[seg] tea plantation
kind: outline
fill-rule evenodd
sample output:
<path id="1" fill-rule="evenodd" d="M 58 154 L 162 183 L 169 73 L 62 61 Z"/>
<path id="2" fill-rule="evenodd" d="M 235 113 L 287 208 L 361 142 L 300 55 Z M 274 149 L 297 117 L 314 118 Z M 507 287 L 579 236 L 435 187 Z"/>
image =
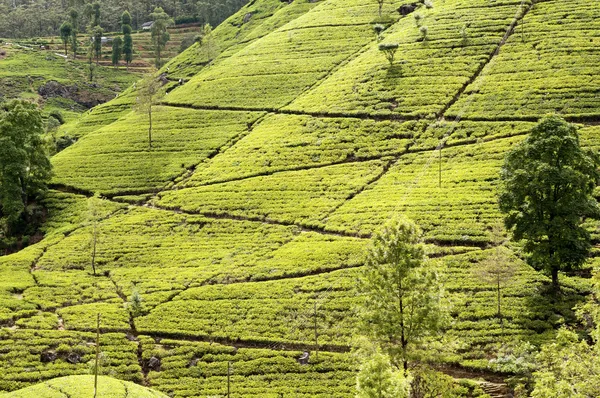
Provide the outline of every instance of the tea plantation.
<path id="1" fill-rule="evenodd" d="M 420 356 L 463 381 L 475 397 L 482 380 L 498 381 L 511 375 L 496 366 L 501 344 L 517 340 L 539 345 L 553 337 L 559 325 L 576 323 L 573 309 L 593 288 L 585 273 L 561 275 L 563 294 L 557 301 L 544 294 L 551 280 L 520 259 L 518 245 L 498 240 L 503 218 L 498 208 L 499 173 L 506 152 L 523 140 L 538 119 L 552 111 L 577 124 L 584 146 L 600 148 L 600 7 L 590 0 L 428 0 L 405 16 L 396 10 L 406 2 L 385 0 L 380 17 L 377 2 L 353 0 L 253 0 L 213 31 L 214 40 L 194 45 L 162 67 L 167 79 L 153 108 L 152 148 L 148 142 L 148 116 L 133 110 L 139 91 L 135 85 L 113 100 L 91 110 L 68 128 L 79 141 L 53 157 L 54 176 L 46 203 L 49 210 L 42 241 L 0 259 L 0 391 L 12 396 L 88 396 L 89 385 L 70 376 L 91 374 L 97 314 L 101 313 L 102 374 L 178 397 L 226 397 L 229 383 L 230 397 L 354 397 L 359 360 L 352 352 L 357 323 L 357 280 L 372 233 L 395 214 L 407 215 L 423 229 L 428 255 L 442 277 L 451 321 L 440 349 Z M 496 316 L 496 289 L 476 272 L 501 243 L 510 250 L 514 273 L 503 292 L 503 323 Z M 115 384 L 114 397 L 163 396 L 103 377 L 100 388 Z M 393 65 L 377 47 L 380 43 L 398 43 Z M 96 275 L 92 274 L 90 245 L 96 229 Z M 99 193 L 98 215 L 91 220 L 89 207 Z M 596 244 L 600 237 L 597 223 L 587 222 Z M 297 362 L 305 350 L 311 353 L 308 365 Z M 376 22 L 386 26 L 379 38 L 372 29 Z M 132 296 L 142 300 L 133 312 Z"/>

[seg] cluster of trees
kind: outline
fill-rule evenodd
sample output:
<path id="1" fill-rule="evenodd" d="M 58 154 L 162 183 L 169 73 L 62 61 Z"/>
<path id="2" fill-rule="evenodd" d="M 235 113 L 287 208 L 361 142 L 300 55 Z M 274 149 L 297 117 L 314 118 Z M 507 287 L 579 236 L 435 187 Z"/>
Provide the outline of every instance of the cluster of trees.
<path id="1" fill-rule="evenodd" d="M 203 24 L 208 23 L 215 27 L 243 6 L 248 0 L 123 0 L 103 0 L 100 12 L 100 27 L 106 32 L 115 32 L 120 30 L 121 24 L 121 15 L 128 10 L 132 18 L 130 24 L 133 30 L 141 29 L 142 24 L 149 21 L 156 7 L 160 7 L 178 23 L 198 22 Z M 71 8 L 78 12 L 75 25 L 79 25 L 81 31 L 85 31 L 88 26 L 89 16 L 93 11 L 91 8 L 93 1 L 87 0 L 0 0 L 0 37 L 11 38 L 41 37 L 58 35 L 65 16 Z"/>
<path id="2" fill-rule="evenodd" d="M 444 375 L 418 362 L 418 350 L 435 341 L 437 333 L 443 329 L 447 317 L 436 272 L 427 264 L 418 226 L 407 220 L 393 219 L 374 235 L 360 283 L 362 302 L 362 333 L 368 342 L 360 351 L 363 362 L 357 381 L 358 396 L 367 398 L 408 397 L 418 398 L 443 396 L 430 391 L 442 391 L 444 396 L 453 397 L 453 383 Z M 600 157 L 594 150 L 582 150 L 576 127 L 557 117 L 546 117 L 532 130 L 526 139 L 507 154 L 501 174 L 500 210 L 505 214 L 505 224 L 513 239 L 522 244 L 522 253 L 533 267 L 550 275 L 552 279 L 553 294 L 560 295 L 559 272 L 579 269 L 586 261 L 592 248 L 590 234 L 583 224 L 588 219 L 600 219 L 600 206 L 593 195 L 600 178 Z M 583 324 L 588 323 L 587 341 L 574 332 L 563 327 L 554 341 L 542 347 L 539 352 L 513 358 L 525 380 L 520 386 L 521 395 L 539 398 L 564 397 L 588 397 L 600 395 L 600 347 L 597 342 L 600 337 L 600 283 L 590 302 L 578 311 Z M 501 300 L 501 286 L 512 278 L 516 270 L 511 267 L 510 250 L 505 247 L 500 230 L 495 230 L 495 252 L 481 265 L 476 274 L 484 281 L 497 287 L 497 315 L 502 323 Z"/>
<path id="3" fill-rule="evenodd" d="M 102 42 L 104 30 L 101 26 L 102 4 L 96 0 L 85 13 L 89 18 L 87 33 L 90 40 L 90 44 L 88 52 L 90 80 L 93 80 L 94 67 L 91 62 L 95 59 L 97 65 L 102 54 Z M 174 20 L 160 7 L 156 7 L 149 17 L 153 23 L 151 29 L 151 39 L 155 54 L 155 64 L 158 69 L 162 64 L 161 53 L 170 38 L 168 27 L 174 25 Z M 133 59 L 132 20 L 131 15 L 128 11 L 124 11 L 121 16 L 121 24 L 120 29 L 123 36 L 115 36 L 112 41 L 112 53 L 111 60 L 113 65 L 117 66 L 123 57 L 128 67 Z M 63 23 L 60 28 L 60 36 L 64 46 L 65 55 L 67 55 L 70 47 L 73 58 L 77 57 L 79 25 L 79 13 L 76 8 L 71 8 L 68 13 L 68 20 Z"/>
<path id="4" fill-rule="evenodd" d="M 23 237 L 33 234 L 43 219 L 43 208 L 40 201 L 47 189 L 47 184 L 51 176 L 51 166 L 45 144 L 42 136 L 45 130 L 41 113 L 36 105 L 22 100 L 13 100 L 0 105 L 0 250 L 5 252 L 19 243 L 23 244 Z"/>

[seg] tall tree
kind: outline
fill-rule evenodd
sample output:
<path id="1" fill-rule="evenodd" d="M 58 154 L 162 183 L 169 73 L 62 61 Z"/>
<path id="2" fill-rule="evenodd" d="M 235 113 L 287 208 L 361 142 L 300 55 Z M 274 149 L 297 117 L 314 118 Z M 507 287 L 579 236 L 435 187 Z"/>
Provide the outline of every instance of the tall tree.
<path id="1" fill-rule="evenodd" d="M 129 12 L 125 11 L 122 15 L 121 19 L 123 38 L 123 48 L 122 50 L 127 67 L 129 66 L 133 59 L 133 43 L 131 35 L 132 30 L 131 25 L 131 16 Z"/>
<path id="2" fill-rule="evenodd" d="M 99 226 L 102 214 L 102 201 L 97 193 L 94 196 L 89 198 L 88 201 L 87 222 L 90 228 L 90 233 L 88 245 L 90 252 L 90 261 L 93 275 L 96 276 L 96 270 L 98 249 L 98 245 L 100 242 L 100 228 Z"/>
<path id="3" fill-rule="evenodd" d="M 364 295 L 362 321 L 366 335 L 381 346 L 397 367 L 401 364 L 406 374 L 415 347 L 426 337 L 434 334 L 440 329 L 445 318 L 441 303 L 441 290 L 437 279 L 437 275 L 425 261 L 424 249 L 419 228 L 412 222 L 402 219 L 393 219 L 374 235 L 367 256 L 366 266 L 361 278 L 360 290 Z"/>
<path id="4" fill-rule="evenodd" d="M 79 12 L 74 8 L 69 9 L 69 14 L 70 22 L 72 27 L 71 36 L 71 48 L 73 55 L 74 60 L 77 54 L 78 44 L 77 38 L 79 26 Z"/>
<path id="5" fill-rule="evenodd" d="M 68 54 L 68 44 L 71 38 L 73 28 L 70 22 L 65 22 L 61 25 L 60 30 L 60 35 L 61 39 L 63 42 L 64 46 L 65 56 L 69 55 Z"/>
<path id="6" fill-rule="evenodd" d="M 153 22 L 151 30 L 151 37 L 155 55 L 155 64 L 158 69 L 162 66 L 161 53 L 165 46 L 170 39 L 170 35 L 168 31 L 168 27 L 174 24 L 173 19 L 160 7 L 156 7 L 150 16 Z"/>
<path id="7" fill-rule="evenodd" d="M 91 23 L 91 27 L 100 26 L 101 18 L 101 5 L 99 1 L 97 1 L 92 4 Z"/>
<path id="8" fill-rule="evenodd" d="M 492 285 L 496 289 L 497 303 L 497 316 L 502 325 L 502 312 L 501 308 L 502 296 L 502 289 L 513 277 L 517 270 L 515 263 L 511 259 L 511 252 L 504 244 L 502 234 L 499 226 L 495 226 L 493 231 L 494 235 L 494 243 L 497 245 L 491 250 L 491 254 L 486 258 L 482 262 L 479 266 L 474 269 L 476 276 L 485 283 Z"/>
<path id="9" fill-rule="evenodd" d="M 150 150 L 152 147 L 152 113 L 155 100 L 161 86 L 160 81 L 155 76 L 153 72 L 150 76 L 137 84 L 137 89 L 136 110 L 141 113 L 144 113 L 148 115 L 148 121 L 149 125 L 148 130 L 148 144 Z"/>
<path id="10" fill-rule="evenodd" d="M 119 37 L 117 37 L 113 39 L 112 46 L 112 64 L 116 67 L 117 67 L 121 58 L 122 52 L 122 39 Z"/>
<path id="11" fill-rule="evenodd" d="M 29 203 L 43 196 L 47 189 L 47 184 L 51 175 L 51 166 L 42 137 L 44 130 L 44 125 L 40 111 L 36 105 L 22 100 L 14 100 L 0 105 L 0 224 L 1 228 L 0 235 L 11 236 L 19 233 L 23 233 L 24 229 L 31 226 L 30 217 L 33 210 Z"/>
<path id="12" fill-rule="evenodd" d="M 559 117 L 554 116 L 545 118 L 534 128 L 523 142 L 508 153 L 501 171 L 502 186 L 499 201 L 500 209 L 505 215 L 505 225 L 511 230 L 514 240 L 525 240 L 524 251 L 529 254 L 528 261 L 533 267 L 550 273 L 554 289 L 559 290 L 558 272 L 580 268 L 584 263 L 591 250 L 590 233 L 581 225 L 586 218 L 600 218 L 600 207 L 592 195 L 600 176 L 598 169 L 600 159 L 597 153 L 591 150 L 583 150 L 580 146 L 579 137 L 576 128 Z"/>
<path id="13" fill-rule="evenodd" d="M 102 37 L 104 32 L 102 28 L 99 26 L 95 26 L 92 31 L 92 53 L 96 60 L 96 64 L 99 64 L 99 60 L 101 56 L 102 52 Z"/>

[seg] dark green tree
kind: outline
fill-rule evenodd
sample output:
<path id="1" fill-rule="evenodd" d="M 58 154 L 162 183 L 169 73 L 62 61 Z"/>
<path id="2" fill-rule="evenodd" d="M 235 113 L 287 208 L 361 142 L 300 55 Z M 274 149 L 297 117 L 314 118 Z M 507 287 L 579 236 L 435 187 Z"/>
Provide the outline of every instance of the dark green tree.
<path id="1" fill-rule="evenodd" d="M 162 66 L 161 53 L 167 43 L 170 39 L 170 35 L 167 28 L 175 23 L 161 7 L 156 7 L 150 17 L 152 18 L 153 24 L 151 30 L 151 39 L 155 54 L 155 64 L 158 69 Z"/>
<path id="2" fill-rule="evenodd" d="M 92 31 L 92 53 L 96 60 L 96 64 L 99 64 L 99 60 L 101 56 L 102 50 L 102 37 L 104 32 L 102 28 L 99 26 L 95 26 Z"/>
<path id="3" fill-rule="evenodd" d="M 499 201 L 500 209 L 505 215 L 505 225 L 510 229 L 515 240 L 524 240 L 524 251 L 529 255 L 528 262 L 537 269 L 546 271 L 551 275 L 554 288 L 559 289 L 558 273 L 578 268 L 584 264 L 591 250 L 590 233 L 581 225 L 586 218 L 600 218 L 600 207 L 592 195 L 600 176 L 598 169 L 600 159 L 597 153 L 591 150 L 583 150 L 580 146 L 579 137 L 576 127 L 555 116 L 545 118 L 534 128 L 523 142 L 508 153 L 501 171 L 502 186 Z"/>
<path id="4" fill-rule="evenodd" d="M 91 27 L 100 26 L 101 18 L 101 6 L 100 2 L 97 1 L 92 4 L 91 23 Z"/>
<path id="5" fill-rule="evenodd" d="M 51 164 L 42 137 L 44 130 L 44 125 L 40 111 L 36 105 L 22 100 L 13 100 L 0 105 L 0 239 L 24 233 L 35 224 L 33 218 L 34 214 L 38 209 L 34 202 L 43 196 L 47 189 L 47 184 L 51 175 Z"/>
<path id="6" fill-rule="evenodd" d="M 131 16 L 128 11 L 124 11 L 122 15 L 121 19 L 123 38 L 123 48 L 122 50 L 126 64 L 129 66 L 133 59 L 133 44 L 131 34 L 132 30 L 131 25 Z"/>
<path id="7" fill-rule="evenodd" d="M 123 40 L 119 37 L 117 37 L 113 40 L 112 45 L 112 64 L 116 67 L 117 67 L 121 58 L 122 52 L 122 46 Z"/>
<path id="8" fill-rule="evenodd" d="M 71 38 L 73 28 L 70 22 L 65 22 L 61 25 L 60 30 L 60 35 L 61 39 L 63 42 L 64 46 L 65 56 L 69 55 L 68 54 L 68 44 Z"/>
<path id="9" fill-rule="evenodd" d="M 383 43 L 379 44 L 378 49 L 383 53 L 390 64 L 390 67 L 393 66 L 395 55 L 399 47 L 399 43 Z"/>
<path id="10" fill-rule="evenodd" d="M 70 22 L 72 27 L 70 43 L 71 43 L 71 49 L 73 54 L 73 58 L 76 58 L 76 55 L 78 47 L 78 43 L 77 38 L 79 26 L 79 14 L 77 10 L 73 8 L 69 9 L 69 14 Z"/>

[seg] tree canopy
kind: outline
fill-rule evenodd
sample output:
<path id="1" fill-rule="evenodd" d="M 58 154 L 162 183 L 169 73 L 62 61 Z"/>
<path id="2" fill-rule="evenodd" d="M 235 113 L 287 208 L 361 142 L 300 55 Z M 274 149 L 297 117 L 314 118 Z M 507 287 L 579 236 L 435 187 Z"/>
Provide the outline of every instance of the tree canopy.
<path id="1" fill-rule="evenodd" d="M 151 28 L 151 37 L 155 55 L 155 65 L 158 69 L 162 66 L 161 53 L 165 46 L 170 39 L 170 35 L 167 28 L 174 24 L 174 20 L 160 7 L 156 7 L 150 16 L 153 20 L 153 24 Z"/>
<path id="2" fill-rule="evenodd" d="M 363 323 L 366 334 L 386 351 L 395 364 L 402 364 L 406 373 L 415 345 L 440 329 L 444 319 L 441 303 L 441 292 L 435 271 L 425 263 L 424 247 L 421 241 L 421 232 L 417 226 L 411 222 L 403 219 L 393 219 L 374 235 L 367 257 L 367 263 L 361 279 L 360 289 L 363 294 Z"/>
<path id="3" fill-rule="evenodd" d="M 499 201 L 500 210 L 505 214 L 505 224 L 512 232 L 514 240 L 525 240 L 524 250 L 529 256 L 528 260 L 536 269 L 548 271 L 552 275 L 553 286 L 558 289 L 558 272 L 579 268 L 586 260 L 591 248 L 590 233 L 581 225 L 586 218 L 600 218 L 600 207 L 592 195 L 600 176 L 598 169 L 600 159 L 594 151 L 581 149 L 576 127 L 553 115 L 544 119 L 534 128 L 523 142 L 508 153 L 501 171 L 502 186 Z"/>
<path id="4" fill-rule="evenodd" d="M 44 131 L 44 126 L 41 114 L 36 105 L 22 100 L 14 100 L 0 105 L 0 240 L 27 232 L 27 228 L 32 226 L 31 218 L 36 210 L 32 202 L 40 198 L 46 191 L 51 174 L 51 165 L 42 138 Z"/>

